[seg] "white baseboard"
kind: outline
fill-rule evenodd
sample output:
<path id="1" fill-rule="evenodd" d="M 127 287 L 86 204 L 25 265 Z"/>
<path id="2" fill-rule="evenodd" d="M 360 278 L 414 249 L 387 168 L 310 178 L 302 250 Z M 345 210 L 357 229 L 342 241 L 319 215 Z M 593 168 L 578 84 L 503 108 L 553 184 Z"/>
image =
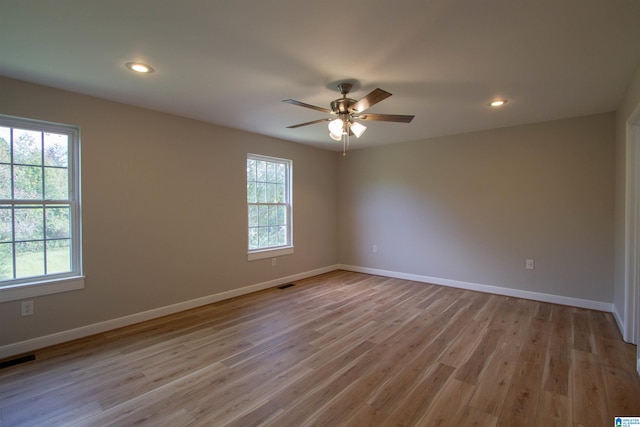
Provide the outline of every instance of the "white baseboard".
<path id="1" fill-rule="evenodd" d="M 532 300 L 595 310 L 609 312 L 613 312 L 613 304 L 604 302 L 548 294 L 482 284 L 412 274 L 392 271 L 347 265 L 340 265 L 339 268 L 345 270 L 408 280 L 452 287 L 488 293 Z"/>
<path id="2" fill-rule="evenodd" d="M 7 345 L 0 347 L 0 359 L 29 352 L 53 345 L 81 338 L 168 315 L 254 292 L 336 270 L 339 266 L 333 265 L 288 276 L 199 298 L 122 317 L 93 324 Z"/>

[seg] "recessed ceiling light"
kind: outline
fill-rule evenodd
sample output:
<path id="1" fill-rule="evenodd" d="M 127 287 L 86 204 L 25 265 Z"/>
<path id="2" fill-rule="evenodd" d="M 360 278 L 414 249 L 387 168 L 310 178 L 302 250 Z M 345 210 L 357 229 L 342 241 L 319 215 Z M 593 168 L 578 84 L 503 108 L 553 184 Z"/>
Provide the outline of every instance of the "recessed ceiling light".
<path id="1" fill-rule="evenodd" d="M 131 70 L 136 72 L 145 74 L 153 72 L 155 70 L 150 66 L 148 65 L 143 63 L 133 62 L 129 62 L 124 65 Z"/>
<path id="2" fill-rule="evenodd" d="M 492 107 L 500 107 L 507 103 L 509 101 L 505 99 L 497 99 L 493 101 L 488 104 Z"/>

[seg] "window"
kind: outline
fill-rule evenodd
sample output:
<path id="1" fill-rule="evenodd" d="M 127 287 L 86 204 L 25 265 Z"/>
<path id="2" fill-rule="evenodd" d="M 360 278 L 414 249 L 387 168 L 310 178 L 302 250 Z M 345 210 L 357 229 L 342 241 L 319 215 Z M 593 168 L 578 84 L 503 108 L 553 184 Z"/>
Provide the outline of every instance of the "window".
<path id="1" fill-rule="evenodd" d="M 247 194 L 248 216 L 248 259 L 252 260 L 278 256 L 293 253 L 292 232 L 292 219 L 291 186 L 292 164 L 290 160 L 247 154 Z"/>
<path id="2" fill-rule="evenodd" d="M 83 283 L 68 279 L 81 279 L 79 179 L 79 131 L 76 127 L 17 118 L 0 115 L 0 301 L 4 301 L 83 287 Z M 44 285 L 45 289 L 34 290 L 32 285 Z"/>

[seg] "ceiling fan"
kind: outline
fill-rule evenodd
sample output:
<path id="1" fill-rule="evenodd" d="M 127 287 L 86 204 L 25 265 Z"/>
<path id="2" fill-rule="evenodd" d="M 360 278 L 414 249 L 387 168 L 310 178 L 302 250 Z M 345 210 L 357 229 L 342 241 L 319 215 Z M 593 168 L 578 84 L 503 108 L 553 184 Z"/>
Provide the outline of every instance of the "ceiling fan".
<path id="1" fill-rule="evenodd" d="M 335 100 L 330 103 L 330 109 L 312 105 L 291 99 L 282 100 L 283 102 L 320 111 L 335 116 L 289 126 L 286 128 L 295 128 L 325 122 L 329 122 L 329 134 L 331 138 L 337 141 L 343 141 L 343 155 L 346 155 L 346 151 L 349 145 L 349 137 L 354 134 L 358 139 L 364 132 L 367 127 L 355 120 L 385 121 L 390 122 L 407 123 L 411 122 L 414 117 L 413 115 L 405 115 L 362 113 L 367 109 L 392 95 L 392 94 L 379 88 L 377 88 L 358 101 L 346 97 L 353 85 L 349 83 L 342 83 L 337 85 L 342 97 Z"/>

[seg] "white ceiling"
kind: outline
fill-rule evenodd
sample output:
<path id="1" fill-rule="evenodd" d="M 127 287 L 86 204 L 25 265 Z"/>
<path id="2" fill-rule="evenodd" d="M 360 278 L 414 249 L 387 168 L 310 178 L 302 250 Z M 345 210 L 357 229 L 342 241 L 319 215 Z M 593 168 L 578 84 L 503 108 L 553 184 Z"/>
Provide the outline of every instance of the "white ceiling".
<path id="1" fill-rule="evenodd" d="M 324 113 L 280 102 L 289 98 L 328 108 L 330 101 L 339 97 L 335 84 L 346 79 L 357 83 L 349 97 L 359 99 L 378 86 L 394 95 L 369 109 L 369 113 L 415 114 L 412 124 L 367 122 L 368 131 L 351 145 L 355 148 L 616 110 L 640 60 L 640 0 L 352 0 L 348 1 L 248 0 L 3 0 L 0 4 L 0 75 L 46 85 L 328 149 L 341 149 L 340 143 L 330 140 L 325 123 L 289 130 L 285 126 L 327 117 Z M 127 61 L 144 61 L 157 70 L 149 75 L 136 75 L 124 67 Z M 486 104 L 495 97 L 506 97 L 510 102 L 502 109 L 491 109 Z"/>

